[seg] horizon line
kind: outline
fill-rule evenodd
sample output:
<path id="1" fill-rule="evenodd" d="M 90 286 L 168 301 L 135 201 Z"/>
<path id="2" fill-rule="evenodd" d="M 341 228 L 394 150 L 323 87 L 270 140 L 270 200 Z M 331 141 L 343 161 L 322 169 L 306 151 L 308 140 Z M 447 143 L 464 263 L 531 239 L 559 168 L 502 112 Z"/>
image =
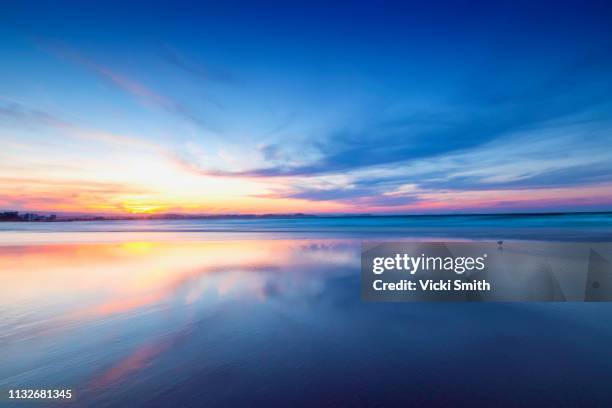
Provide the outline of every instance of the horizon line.
<path id="1" fill-rule="evenodd" d="M 401 217 L 472 216 L 547 216 L 581 214 L 612 214 L 612 209 L 591 211 L 586 210 L 558 211 L 524 211 L 510 212 L 506 211 L 500 212 L 458 212 L 436 213 L 325 213 L 304 213 L 300 212 L 278 213 L 225 213 L 221 214 L 199 213 L 135 213 L 115 214 L 93 213 L 78 213 L 29 210 L 7 210 L 1 209 L 0 213 L 13 212 L 20 214 L 54 215 L 70 220 L 96 220 L 100 221 L 123 220 L 182 219 L 214 218 L 306 218 L 310 217 L 314 218 L 373 217 Z M 60 218 L 54 221 L 61 221 L 64 219 Z"/>

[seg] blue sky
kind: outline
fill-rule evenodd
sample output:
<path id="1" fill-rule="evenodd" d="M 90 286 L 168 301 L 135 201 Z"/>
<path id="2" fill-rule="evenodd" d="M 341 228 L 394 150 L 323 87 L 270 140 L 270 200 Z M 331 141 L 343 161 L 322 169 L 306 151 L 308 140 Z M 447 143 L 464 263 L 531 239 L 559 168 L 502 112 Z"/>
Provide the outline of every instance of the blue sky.
<path id="1" fill-rule="evenodd" d="M 515 2 L 503 5 L 480 2 L 364 2 L 338 3 L 288 2 L 158 3 L 8 2 L 0 19 L 0 137 L 6 147 L 0 155 L 0 208 L 106 212 L 182 211 L 187 212 L 442 212 L 604 210 L 612 209 L 612 7 L 603 2 L 543 3 Z"/>

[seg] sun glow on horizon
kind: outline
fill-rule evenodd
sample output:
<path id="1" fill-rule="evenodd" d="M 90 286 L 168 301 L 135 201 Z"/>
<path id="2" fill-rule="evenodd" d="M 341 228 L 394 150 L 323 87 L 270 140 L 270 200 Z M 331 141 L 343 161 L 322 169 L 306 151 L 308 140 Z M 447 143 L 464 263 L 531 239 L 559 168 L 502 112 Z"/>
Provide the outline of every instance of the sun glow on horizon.
<path id="1" fill-rule="evenodd" d="M 150 214 L 161 213 L 168 209 L 163 205 L 144 202 L 126 202 L 122 204 L 127 213 L 136 214 Z"/>

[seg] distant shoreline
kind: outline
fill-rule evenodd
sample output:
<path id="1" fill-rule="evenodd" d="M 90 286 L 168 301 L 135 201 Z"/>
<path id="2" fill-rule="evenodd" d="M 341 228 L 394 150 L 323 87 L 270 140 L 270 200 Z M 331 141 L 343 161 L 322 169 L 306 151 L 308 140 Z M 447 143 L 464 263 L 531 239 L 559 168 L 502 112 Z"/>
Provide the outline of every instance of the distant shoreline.
<path id="1" fill-rule="evenodd" d="M 337 219 L 358 218 L 432 218 L 443 217 L 447 218 L 456 217 L 551 217 L 573 215 L 612 215 L 612 211 L 583 211 L 561 212 L 527 212 L 477 213 L 422 214 L 305 214 L 301 213 L 279 214 L 225 214 L 217 215 L 195 214 L 163 214 L 141 215 L 109 216 L 94 215 L 90 216 L 46 215 L 41 215 L 29 213 L 22 215 L 17 211 L 0 212 L 0 222 L 69 222 L 112 221 L 140 221 L 163 220 L 222 220 L 279 219 L 310 219 L 315 218 L 322 219 L 339 218 Z M 2 215 L 11 213 L 11 217 L 2 217 Z"/>

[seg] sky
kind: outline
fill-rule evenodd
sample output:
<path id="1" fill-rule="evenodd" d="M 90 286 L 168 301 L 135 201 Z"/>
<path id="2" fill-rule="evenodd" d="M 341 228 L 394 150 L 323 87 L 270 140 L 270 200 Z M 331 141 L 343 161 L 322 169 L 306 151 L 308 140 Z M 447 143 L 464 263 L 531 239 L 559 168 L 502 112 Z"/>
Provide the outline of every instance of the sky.
<path id="1" fill-rule="evenodd" d="M 129 2 L 8 1 L 3 4 L 0 21 L 0 210 L 110 214 L 141 213 L 378 213 L 382 214 L 583 211 L 612 210 L 612 5 L 601 2 L 339 2 Z"/>

